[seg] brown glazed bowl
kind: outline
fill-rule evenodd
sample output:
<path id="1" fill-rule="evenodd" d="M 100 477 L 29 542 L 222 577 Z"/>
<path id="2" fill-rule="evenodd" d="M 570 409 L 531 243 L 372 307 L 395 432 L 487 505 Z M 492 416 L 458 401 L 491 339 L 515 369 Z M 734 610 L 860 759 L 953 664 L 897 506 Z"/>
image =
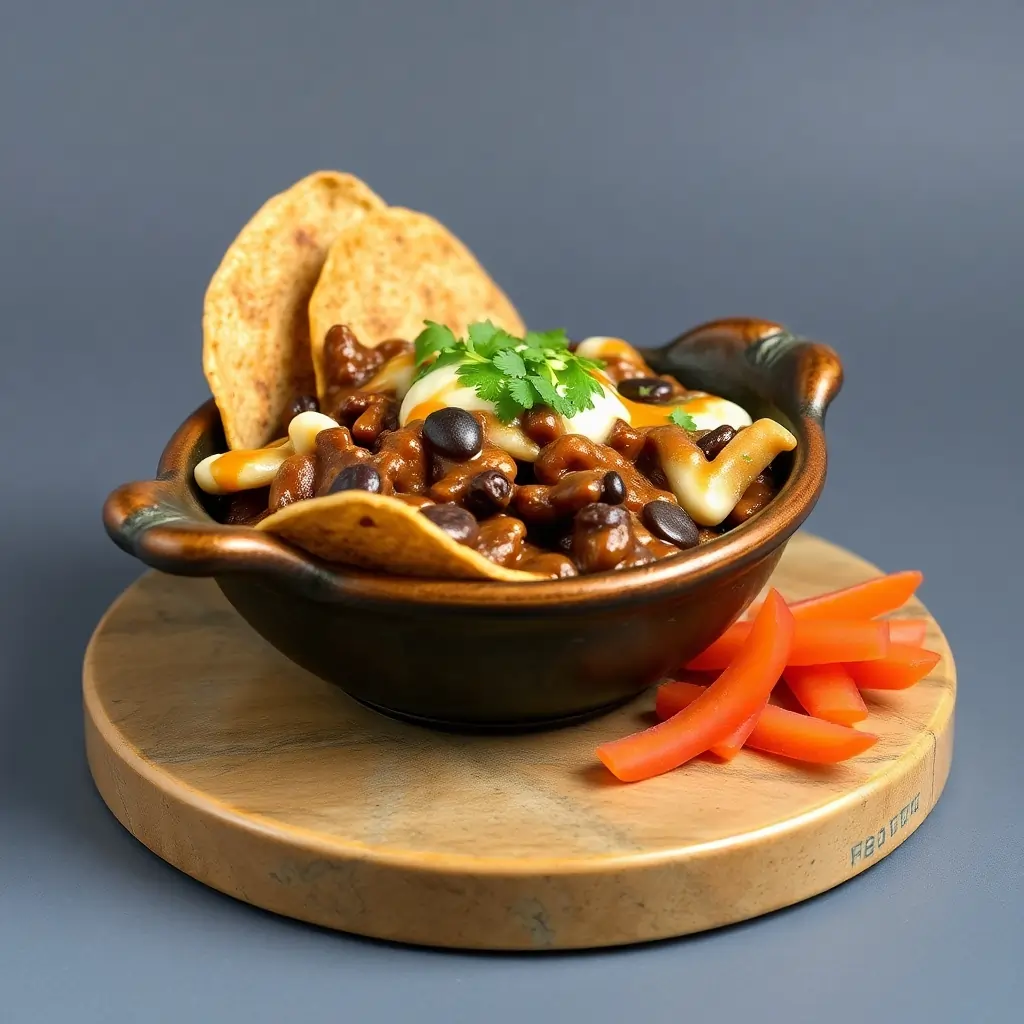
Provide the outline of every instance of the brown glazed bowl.
<path id="1" fill-rule="evenodd" d="M 811 512 L 826 478 L 825 411 L 842 384 L 842 366 L 831 348 L 794 337 L 778 324 L 754 319 L 728 319 L 705 324 L 644 355 L 657 371 L 677 374 L 689 388 L 708 390 L 741 403 L 753 414 L 777 417 L 799 438 L 784 485 L 769 506 L 715 542 L 644 567 L 584 577 L 534 583 L 411 579 L 333 567 L 251 527 L 222 525 L 215 518 L 217 503 L 195 487 L 192 470 L 202 458 L 226 448 L 217 410 L 209 401 L 186 420 L 163 451 L 156 480 L 125 485 L 110 495 L 103 510 L 106 529 L 117 545 L 156 569 L 175 574 L 213 577 L 233 606 L 256 631 L 290 659 L 380 711 L 435 726 L 464 729 L 540 727 L 562 723 L 608 710 L 647 688 L 708 645 L 739 616 L 767 582 L 789 538 Z"/>

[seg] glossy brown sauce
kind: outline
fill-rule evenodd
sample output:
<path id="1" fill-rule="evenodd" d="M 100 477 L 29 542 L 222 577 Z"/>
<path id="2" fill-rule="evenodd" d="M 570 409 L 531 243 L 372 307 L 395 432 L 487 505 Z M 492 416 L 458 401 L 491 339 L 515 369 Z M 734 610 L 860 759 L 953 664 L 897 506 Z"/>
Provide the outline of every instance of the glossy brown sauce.
<path id="1" fill-rule="evenodd" d="M 539 447 L 535 461 L 517 461 L 503 448 L 487 440 L 491 413 L 473 412 L 484 427 L 485 443 L 477 456 L 462 462 L 432 454 L 422 434 L 422 422 L 430 413 L 445 407 L 445 396 L 463 386 L 457 380 L 411 410 L 406 426 L 396 426 L 397 397 L 386 389 L 393 368 L 383 352 L 364 350 L 349 333 L 335 333 L 327 389 L 346 425 L 319 432 L 313 455 L 288 457 L 280 467 L 260 510 L 247 491 L 231 499 L 229 519 L 249 522 L 291 502 L 328 492 L 340 471 L 358 462 L 374 467 L 381 477 L 381 490 L 418 510 L 435 504 L 464 506 L 473 481 L 486 471 L 501 474 L 509 483 L 500 506 L 473 506 L 479 527 L 469 545 L 498 565 L 558 578 L 579 573 L 637 566 L 680 553 L 680 547 L 651 533 L 640 519 L 647 502 L 662 500 L 675 503 L 659 465 L 662 458 L 692 457 L 701 432 L 690 433 L 668 422 L 672 409 L 684 403 L 691 415 L 702 411 L 702 400 L 715 401 L 714 397 L 677 387 L 670 401 L 660 404 L 638 402 L 618 395 L 631 421 L 616 420 L 606 444 L 598 444 L 579 434 L 566 434 L 564 421 L 546 406 L 529 410 L 516 423 L 527 443 Z M 775 486 L 770 473 L 764 473 L 746 489 L 727 527 L 746 520 L 774 497 Z M 256 452 L 229 452 L 211 464 L 213 479 L 226 490 L 236 485 Z M 627 344 L 620 342 L 613 371 L 595 374 L 610 387 L 626 376 L 654 376 Z M 601 523 L 584 527 L 583 509 L 608 508 L 604 480 L 609 473 L 618 474 L 625 499 Z M 407 342 L 389 343 L 394 366 L 407 372 L 412 356 Z M 700 544 L 720 535 L 726 527 L 699 530 Z M 371 393 L 366 385 L 386 388 Z"/>

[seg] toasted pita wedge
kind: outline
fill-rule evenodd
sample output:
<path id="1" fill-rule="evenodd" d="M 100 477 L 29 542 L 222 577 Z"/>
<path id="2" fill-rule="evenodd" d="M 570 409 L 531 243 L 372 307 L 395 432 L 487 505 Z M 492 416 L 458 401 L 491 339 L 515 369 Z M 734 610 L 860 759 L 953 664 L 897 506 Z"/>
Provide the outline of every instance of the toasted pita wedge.
<path id="1" fill-rule="evenodd" d="M 329 248 L 339 233 L 385 203 L 370 188 L 353 176 L 332 171 L 313 173 L 267 201 L 246 225 L 229 248 L 211 280 L 206 293 L 203 313 L 204 371 L 222 417 L 230 448 L 258 448 L 271 440 L 291 399 L 296 394 L 316 392 L 309 340 L 307 305 Z"/>
<path id="2" fill-rule="evenodd" d="M 256 528 L 276 535 L 326 561 L 398 575 L 432 578 L 480 579 L 535 582 L 544 578 L 535 574 L 501 567 L 472 549 L 457 542 L 415 509 L 395 498 L 361 491 L 345 491 L 323 497 L 300 501 L 285 507 L 258 523 Z"/>
<path id="3" fill-rule="evenodd" d="M 372 346 L 393 338 L 412 340 L 422 331 L 425 319 L 441 323 L 462 335 L 470 323 L 488 319 L 519 337 L 525 329 L 516 309 L 464 244 L 431 216 L 402 208 L 391 207 L 374 211 L 340 234 L 333 244 L 309 303 L 311 342 L 319 392 L 322 398 L 326 387 L 322 354 L 327 331 L 335 324 L 347 324 L 363 344 Z"/>

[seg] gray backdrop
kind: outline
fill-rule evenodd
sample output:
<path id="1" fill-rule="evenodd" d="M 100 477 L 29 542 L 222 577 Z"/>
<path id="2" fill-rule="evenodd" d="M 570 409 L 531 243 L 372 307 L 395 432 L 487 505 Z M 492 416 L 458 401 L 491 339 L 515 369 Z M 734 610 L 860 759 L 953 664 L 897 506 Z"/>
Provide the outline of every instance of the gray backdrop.
<path id="1" fill-rule="evenodd" d="M 1024 6 L 997 2 L 696 3 L 540 2 L 42 2 L 5 2 L 0 16 L 0 404 L 4 562 L 0 755 L 0 1019 L 17 1022 L 373 1020 L 472 1021 L 741 1019 L 1007 1021 L 1021 1001 L 1024 808 L 1020 623 L 1021 414 L 1024 224 Z M 845 358 L 849 382 L 831 417 L 832 475 L 812 528 L 889 568 L 920 567 L 928 574 L 923 596 L 948 631 L 962 674 L 954 773 L 939 807 L 911 840 L 869 873 L 808 904 L 718 933 L 619 952 L 528 958 L 435 953 L 361 941 L 275 918 L 207 890 L 166 866 L 124 833 L 94 794 L 83 762 L 78 689 L 82 647 L 108 601 L 140 571 L 102 535 L 98 507 L 111 486 L 151 472 L 164 439 L 206 392 L 200 370 L 200 306 L 207 279 L 236 230 L 270 193 L 322 165 L 358 172 L 389 200 L 433 212 L 471 243 L 533 323 L 657 342 L 702 319 L 739 312 L 766 316 L 833 343 Z"/>

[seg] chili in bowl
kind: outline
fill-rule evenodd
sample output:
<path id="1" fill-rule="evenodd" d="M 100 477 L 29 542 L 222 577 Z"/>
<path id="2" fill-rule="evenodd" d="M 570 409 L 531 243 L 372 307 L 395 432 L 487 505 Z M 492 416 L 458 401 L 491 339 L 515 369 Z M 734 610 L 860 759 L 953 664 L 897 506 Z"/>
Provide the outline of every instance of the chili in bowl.
<path id="1" fill-rule="evenodd" d="M 319 170 L 268 200 L 239 232 L 209 282 L 203 304 L 203 369 L 214 398 L 186 420 L 165 448 L 155 480 L 119 487 L 104 506 L 105 527 L 117 544 L 157 570 L 212 578 L 246 621 L 284 655 L 375 708 L 422 722 L 455 727 L 538 727 L 596 713 L 632 697 L 706 647 L 737 618 L 769 578 L 787 539 L 811 511 L 825 479 L 824 414 L 841 381 L 841 366 L 830 348 L 796 338 L 778 324 L 750 319 L 716 321 L 650 352 L 604 336 L 571 343 L 563 332 L 528 330 L 511 301 L 465 245 L 433 217 L 388 203 L 352 174 Z"/>
<path id="2" fill-rule="evenodd" d="M 156 481 L 122 487 L 108 499 L 104 519 L 114 541 L 157 569 L 213 577 L 242 617 L 285 655 L 380 711 L 451 728 L 529 728 L 565 722 L 617 706 L 702 651 L 739 616 L 768 580 L 787 540 L 812 509 L 825 479 L 824 414 L 842 381 L 836 354 L 764 320 L 736 319 L 704 324 L 660 349 L 643 352 L 617 339 L 588 339 L 573 347 L 549 346 L 556 361 L 578 360 L 601 390 L 581 414 L 538 401 L 510 416 L 459 377 L 464 345 L 432 349 L 430 338 L 365 347 L 345 324 L 326 335 L 324 399 L 296 394 L 277 438 L 265 447 L 224 453 L 220 416 L 211 402 L 191 416 L 167 446 Z M 359 530 L 378 536 L 368 547 L 350 539 Z M 336 513 L 354 500 L 358 518 Z M 389 555 L 401 572 L 379 571 Z M 429 540 L 425 557 L 415 538 Z"/>

